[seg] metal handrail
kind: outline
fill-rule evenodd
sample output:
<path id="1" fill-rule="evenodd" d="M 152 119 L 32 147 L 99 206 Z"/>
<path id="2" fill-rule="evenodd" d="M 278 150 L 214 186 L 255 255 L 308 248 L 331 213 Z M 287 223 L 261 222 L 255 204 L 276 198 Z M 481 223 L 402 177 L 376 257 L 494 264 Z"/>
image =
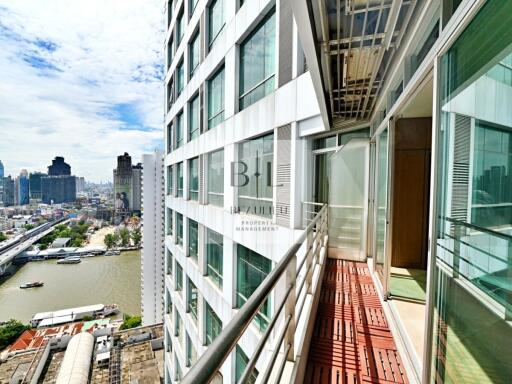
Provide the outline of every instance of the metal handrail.
<path id="1" fill-rule="evenodd" d="M 486 233 L 490 235 L 498 237 L 508 241 L 512 241 L 512 236 L 505 233 L 500 232 L 483 227 L 479 226 L 459 220 L 448 217 L 445 217 L 441 216 L 440 218 L 452 223 L 456 225 L 458 225 L 471 229 L 481 232 Z"/>
<path id="2" fill-rule="evenodd" d="M 264 334 L 253 355 L 248 363 L 240 381 L 242 383 L 250 376 L 265 342 L 276 323 L 276 319 L 283 308 L 287 307 L 286 303 L 296 286 L 296 256 L 303 243 L 307 241 L 308 246 L 304 257 L 306 258 L 313 249 L 309 236 L 316 227 L 319 232 L 325 230 L 327 222 L 327 208 L 325 204 L 294 244 L 290 247 L 281 260 L 262 282 L 223 330 L 210 345 L 205 352 L 190 369 L 181 382 L 185 384 L 208 383 L 220 368 L 258 312 L 280 279 L 286 277 L 288 269 L 293 266 L 293 277 L 292 282 L 288 284 L 286 292 Z M 295 322 L 294 316 L 287 315 L 284 324 L 279 333 L 278 342 L 274 349 L 270 363 L 265 372 L 263 377 L 269 377 L 271 371 L 291 321 Z M 284 361 L 278 370 L 282 372 L 286 358 L 292 346 L 289 342 L 286 343 Z"/>

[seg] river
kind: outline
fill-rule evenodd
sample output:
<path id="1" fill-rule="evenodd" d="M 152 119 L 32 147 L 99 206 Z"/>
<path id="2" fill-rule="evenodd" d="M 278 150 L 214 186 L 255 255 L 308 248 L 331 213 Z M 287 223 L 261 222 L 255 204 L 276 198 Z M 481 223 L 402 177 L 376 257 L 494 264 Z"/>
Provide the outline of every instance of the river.
<path id="1" fill-rule="evenodd" d="M 105 304 L 117 303 L 121 312 L 136 315 L 140 315 L 141 289 L 140 276 L 141 272 L 140 251 L 129 251 L 117 256 L 103 256 L 83 258 L 81 263 L 68 265 L 62 264 L 56 264 L 56 260 L 30 262 L 19 268 L 15 274 L 0 284 L 0 322 L 13 318 L 27 323 L 35 313 L 100 303 Z M 44 287 L 29 289 L 20 289 L 19 286 L 25 283 L 39 280 L 44 282 Z"/>

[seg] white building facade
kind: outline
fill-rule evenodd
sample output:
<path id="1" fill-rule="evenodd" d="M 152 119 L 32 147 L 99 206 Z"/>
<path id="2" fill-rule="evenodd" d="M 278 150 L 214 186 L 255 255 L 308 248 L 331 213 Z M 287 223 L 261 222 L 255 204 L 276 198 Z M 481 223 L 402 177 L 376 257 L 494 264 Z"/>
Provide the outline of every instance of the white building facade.
<path id="1" fill-rule="evenodd" d="M 163 154 L 156 151 L 154 154 L 143 154 L 142 195 L 142 247 L 141 270 L 141 305 L 143 326 L 162 322 L 164 309 L 164 191 Z"/>
<path id="2" fill-rule="evenodd" d="M 304 169 L 311 165 L 302 163 L 307 144 L 302 135 L 324 131 L 320 110 L 314 94 L 312 81 L 306 67 L 289 3 L 284 1 L 169 1 L 167 5 L 166 66 L 166 141 L 165 174 L 166 184 L 165 287 L 166 383 L 178 381 L 208 346 L 298 236 L 302 225 L 301 204 L 308 192 Z M 222 382 L 232 383 L 240 374 L 268 322 L 274 301 L 267 304 L 221 370 Z"/>

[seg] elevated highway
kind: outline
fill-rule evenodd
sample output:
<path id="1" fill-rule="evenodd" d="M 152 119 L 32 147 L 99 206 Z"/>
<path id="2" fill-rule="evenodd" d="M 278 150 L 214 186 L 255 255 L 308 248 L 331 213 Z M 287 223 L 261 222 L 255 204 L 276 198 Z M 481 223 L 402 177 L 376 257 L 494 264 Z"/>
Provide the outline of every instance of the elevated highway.
<path id="1" fill-rule="evenodd" d="M 63 218 L 47 223 L 46 223 L 28 231 L 17 238 L 0 243 L 0 277 L 4 274 L 11 264 L 13 260 L 17 255 L 26 250 L 43 237 L 54 230 L 56 225 L 67 223 L 67 218 Z"/>

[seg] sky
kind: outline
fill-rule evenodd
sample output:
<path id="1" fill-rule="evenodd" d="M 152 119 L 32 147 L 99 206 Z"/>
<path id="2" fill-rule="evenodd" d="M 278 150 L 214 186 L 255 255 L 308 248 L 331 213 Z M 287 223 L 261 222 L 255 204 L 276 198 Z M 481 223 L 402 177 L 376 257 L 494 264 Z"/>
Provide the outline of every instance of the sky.
<path id="1" fill-rule="evenodd" d="M 63 156 L 71 166 L 72 173 L 89 181 L 111 181 L 117 157 L 127 151 L 135 162 L 141 161 L 141 155 L 163 148 L 163 127 L 164 111 L 163 92 L 164 0 L 0 0 L 0 159 L 4 164 L 6 175 L 18 175 L 23 167 L 30 171 L 45 171 L 55 156 Z"/>

